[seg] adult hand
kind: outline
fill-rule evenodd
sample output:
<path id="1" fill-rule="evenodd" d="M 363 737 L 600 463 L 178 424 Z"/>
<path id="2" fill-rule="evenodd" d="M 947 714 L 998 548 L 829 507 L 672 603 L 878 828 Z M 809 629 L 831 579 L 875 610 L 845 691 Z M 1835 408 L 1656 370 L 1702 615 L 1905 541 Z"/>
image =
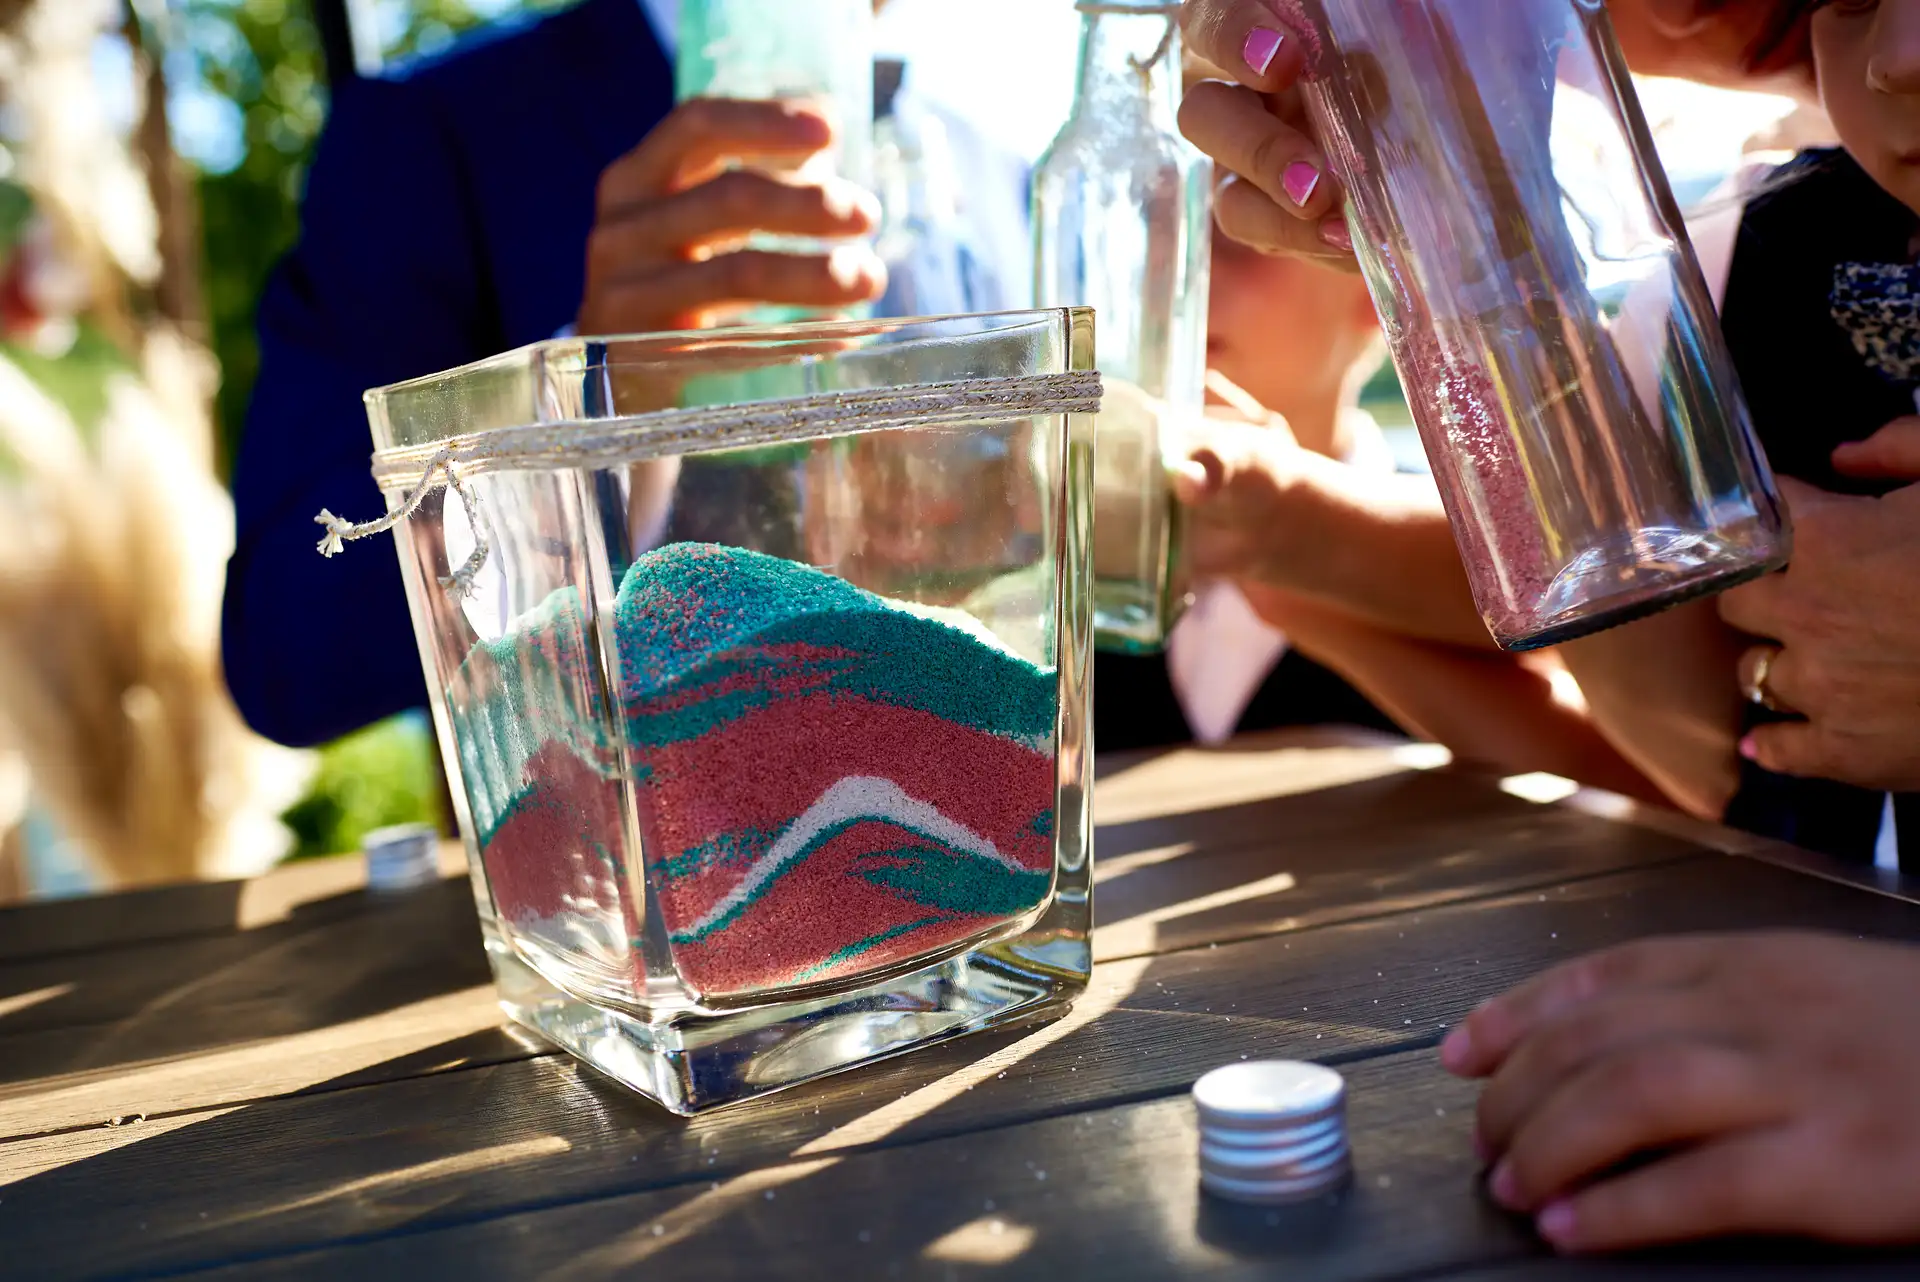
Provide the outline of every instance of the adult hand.
<path id="1" fill-rule="evenodd" d="M 1920 791 L 1920 486 L 1909 486 L 1879 498 L 1837 496 L 1783 478 L 1781 485 L 1795 524 L 1795 553 L 1786 572 L 1728 592 L 1718 603 L 1725 622 L 1768 643 L 1750 648 L 1739 663 L 1742 686 L 1776 707 L 1806 719 L 1758 727 L 1741 746 L 1743 755 L 1772 771 L 1895 791 Z M 1920 478 L 1920 420 L 1900 420 L 1869 441 L 1835 452 L 1836 467 L 1862 475 Z"/>
<path id="2" fill-rule="evenodd" d="M 739 248 L 754 232 L 813 238 L 858 237 L 874 231 L 881 217 L 875 197 L 844 180 L 730 167 L 745 160 L 797 165 L 831 147 L 834 126 L 818 108 L 804 103 L 709 100 L 681 104 L 634 149 L 603 172 L 596 199 L 596 222 L 588 244 L 586 286 L 576 325 L 582 333 L 613 334 L 706 327 L 756 303 L 834 309 L 871 301 L 885 292 L 886 268 L 866 245 L 848 244 L 823 254 L 791 254 Z"/>
<path id="3" fill-rule="evenodd" d="M 1534 1215 L 1540 1233 L 1565 1252 L 1611 1251 L 1731 1234 L 1791 1234 L 1859 1245 L 1920 1241 L 1920 1095 L 1911 1087 L 1920 1070 L 1920 1024 L 1896 1017 L 1920 987 L 1920 949 L 1811 934 L 1769 934 L 1646 941 L 1563 965 L 1480 1008 L 1442 1044 L 1442 1062 L 1457 1075 L 1489 1079 L 1480 1099 L 1476 1142 L 1493 1166 L 1488 1189 L 1505 1207 Z"/>
<path id="4" fill-rule="evenodd" d="M 1230 175 L 1219 193 L 1215 214 L 1225 234 L 1258 250 L 1338 261 L 1350 260 L 1350 240 L 1340 211 L 1342 200 L 1305 116 L 1297 86 L 1305 69 L 1307 41 L 1297 29 L 1302 14 L 1297 0 L 1187 0 L 1182 20 L 1191 52 L 1238 83 L 1207 81 L 1191 89 L 1179 119 L 1186 136 Z M 1806 39 L 1805 5 L 1791 0 L 1610 0 L 1608 7 L 1628 61 L 1636 71 L 1749 87 L 1785 83 L 1811 91 L 1811 61 Z"/>

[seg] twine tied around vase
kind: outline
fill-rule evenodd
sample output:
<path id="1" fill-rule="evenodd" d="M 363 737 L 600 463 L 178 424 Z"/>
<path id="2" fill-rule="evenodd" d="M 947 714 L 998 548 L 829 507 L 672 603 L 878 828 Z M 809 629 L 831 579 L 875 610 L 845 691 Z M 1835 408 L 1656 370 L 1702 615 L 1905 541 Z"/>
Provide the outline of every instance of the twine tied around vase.
<path id="1" fill-rule="evenodd" d="M 485 524 L 468 479 L 490 472 L 605 468 L 654 459 L 893 430 L 968 426 L 1066 414 L 1098 413 L 1102 396 L 1101 375 L 1084 371 L 828 392 L 787 399 L 659 411 L 610 419 L 522 425 L 457 435 L 423 445 L 383 449 L 374 453 L 372 473 L 383 493 L 400 497 L 384 517 L 356 524 L 323 509 L 314 519 L 325 531 L 316 549 L 329 559 L 344 550 L 345 544 L 389 531 L 410 517 L 434 489 L 450 486 L 463 504 L 476 543 L 467 560 L 439 583 L 456 600 L 466 599 L 491 552 Z"/>

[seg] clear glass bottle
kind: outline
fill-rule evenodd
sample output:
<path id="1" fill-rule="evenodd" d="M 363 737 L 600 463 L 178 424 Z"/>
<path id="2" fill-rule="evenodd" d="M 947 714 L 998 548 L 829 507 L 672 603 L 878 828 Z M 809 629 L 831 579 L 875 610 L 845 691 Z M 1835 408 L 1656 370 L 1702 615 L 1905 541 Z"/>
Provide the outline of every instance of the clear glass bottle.
<path id="1" fill-rule="evenodd" d="M 553 437 L 535 456 L 473 465 L 458 491 L 431 490 L 394 530 L 490 961 L 506 1013 L 614 1078 L 686 1115 L 971 1032 L 1060 1009 L 1083 990 L 1091 968 L 1090 523 L 1092 316 L 1059 310 L 905 322 L 859 322 L 548 342 L 367 395 L 383 483 L 394 506 L 452 442 Z M 748 406 L 709 401 L 715 369 L 762 374 L 782 399 Z M 887 426 L 843 424 L 851 404 L 931 397 Z M 1066 390 L 1010 403 L 1008 388 L 1065 382 Z"/>
<path id="2" fill-rule="evenodd" d="M 1078 86 L 1072 114 L 1040 164 L 1034 186 L 1037 303 L 1089 307 L 1098 317 L 1097 362 L 1106 380 L 1106 402 L 1096 428 L 1095 641 L 1102 648 L 1139 652 L 1161 648 L 1187 598 L 1180 557 L 1179 512 L 1168 483 L 1165 458 L 1180 445 L 1183 429 L 1203 412 L 1211 245 L 1212 166 L 1179 132 L 1176 117 L 1182 90 L 1182 53 L 1177 4 L 1084 2 Z"/>
<path id="3" fill-rule="evenodd" d="M 835 175 L 869 188 L 873 183 L 874 47 L 872 0 L 682 0 L 676 72 L 676 98 L 681 101 L 702 97 L 748 100 L 807 99 L 827 103 L 840 126 L 835 147 L 802 168 L 807 174 Z M 811 318 L 804 309 L 764 307 L 747 314 L 747 323 L 774 324 Z M 820 252 L 819 243 L 780 237 L 759 237 L 753 247 L 800 252 Z M 755 162 L 766 168 L 780 168 L 782 161 Z"/>
<path id="4" fill-rule="evenodd" d="M 1285 0 L 1308 59 L 1305 102 L 1349 198 L 1348 222 L 1488 628 L 1502 647 L 1525 650 L 1569 640 L 1756 577 L 1786 563 L 1791 535 L 1769 470 L 1755 439 L 1724 336 L 1600 0 Z"/>

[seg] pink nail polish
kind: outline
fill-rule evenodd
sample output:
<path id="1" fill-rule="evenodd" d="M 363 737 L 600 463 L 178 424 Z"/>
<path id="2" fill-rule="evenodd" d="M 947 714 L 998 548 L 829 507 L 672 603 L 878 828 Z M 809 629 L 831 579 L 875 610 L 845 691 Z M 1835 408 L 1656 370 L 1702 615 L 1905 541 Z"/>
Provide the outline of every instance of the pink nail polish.
<path id="1" fill-rule="evenodd" d="M 1521 1196 L 1510 1164 L 1503 1160 L 1494 1169 L 1488 1180 L 1488 1191 L 1495 1201 L 1509 1210 L 1521 1210 Z"/>
<path id="2" fill-rule="evenodd" d="M 1328 218 L 1320 224 L 1319 233 L 1322 241 L 1333 248 L 1345 252 L 1352 252 L 1353 246 L 1350 231 L 1344 217 L 1336 215 Z"/>
<path id="3" fill-rule="evenodd" d="M 1442 1065 L 1450 1071 L 1458 1072 L 1465 1065 L 1471 1054 L 1472 1042 L 1470 1031 L 1463 1026 L 1451 1030 L 1441 1044 L 1440 1055 Z"/>
<path id="4" fill-rule="evenodd" d="M 1312 164 L 1302 161 L 1297 161 L 1287 167 L 1283 175 L 1283 186 L 1291 200 L 1298 206 L 1304 206 L 1311 198 L 1319 184 L 1321 176 L 1319 169 Z"/>
<path id="5" fill-rule="evenodd" d="M 1556 1246 L 1565 1247 L 1570 1245 L 1576 1231 L 1576 1215 L 1570 1203 L 1559 1201 L 1551 1204 L 1540 1212 L 1536 1220 L 1536 1229 L 1538 1233 Z"/>
<path id="6" fill-rule="evenodd" d="M 1263 27 L 1254 27 L 1249 33 L 1243 45 L 1243 59 L 1250 70 L 1257 76 L 1265 75 L 1285 42 L 1284 33 Z"/>
<path id="7" fill-rule="evenodd" d="M 1738 745 L 1738 753 L 1744 759 L 1750 762 L 1758 762 L 1758 748 L 1757 739 L 1753 734 L 1748 734 L 1741 739 Z"/>

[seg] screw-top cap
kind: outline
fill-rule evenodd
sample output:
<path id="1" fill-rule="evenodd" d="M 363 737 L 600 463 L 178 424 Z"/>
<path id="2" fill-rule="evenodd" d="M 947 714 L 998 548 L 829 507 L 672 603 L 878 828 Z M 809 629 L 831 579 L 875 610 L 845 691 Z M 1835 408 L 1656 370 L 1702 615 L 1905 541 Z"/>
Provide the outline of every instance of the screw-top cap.
<path id="1" fill-rule="evenodd" d="M 1202 1187 L 1217 1196 L 1240 1202 L 1272 1205 L 1312 1199 L 1344 1183 L 1351 1169 L 1345 1121 L 1345 1092 L 1343 1078 L 1331 1069 L 1308 1063 L 1261 1061 L 1228 1065 L 1204 1075 L 1192 1088 L 1200 1122 L 1200 1170 Z"/>
<path id="2" fill-rule="evenodd" d="M 438 850 L 440 834 L 432 825 L 414 824 L 381 829 L 368 834 L 363 841 L 367 867 L 367 887 L 374 891 L 399 891 L 426 885 L 439 879 Z"/>

